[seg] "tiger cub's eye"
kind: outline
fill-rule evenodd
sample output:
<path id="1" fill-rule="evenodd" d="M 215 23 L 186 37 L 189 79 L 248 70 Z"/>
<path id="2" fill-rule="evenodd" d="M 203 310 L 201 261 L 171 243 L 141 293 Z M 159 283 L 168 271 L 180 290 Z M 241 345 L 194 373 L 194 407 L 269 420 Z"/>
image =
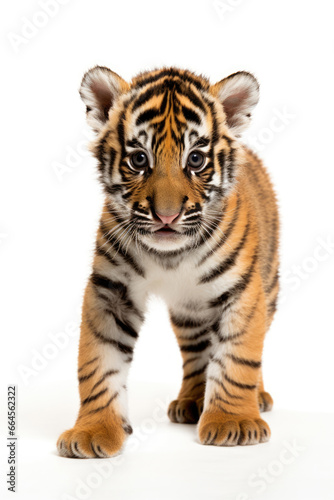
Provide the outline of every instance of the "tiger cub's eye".
<path id="1" fill-rule="evenodd" d="M 203 154 L 198 151 L 194 151 L 189 154 L 187 162 L 187 167 L 191 170 L 195 172 L 196 172 L 200 171 L 203 167 L 205 162 L 205 158 Z"/>
<path id="2" fill-rule="evenodd" d="M 140 171 L 145 169 L 148 165 L 148 158 L 145 152 L 140 151 L 132 154 L 131 159 L 131 164 L 134 169 Z"/>

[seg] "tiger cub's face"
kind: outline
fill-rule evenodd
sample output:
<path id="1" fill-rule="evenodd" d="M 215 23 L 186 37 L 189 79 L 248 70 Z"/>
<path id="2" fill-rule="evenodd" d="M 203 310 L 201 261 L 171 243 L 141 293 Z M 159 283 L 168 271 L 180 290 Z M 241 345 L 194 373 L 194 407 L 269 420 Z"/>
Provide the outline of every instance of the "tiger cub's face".
<path id="1" fill-rule="evenodd" d="M 108 68 L 96 67 L 84 75 L 80 91 L 81 96 L 86 105 L 88 122 L 98 134 L 93 146 L 93 151 L 98 159 L 101 178 L 108 200 L 108 209 L 118 223 L 119 242 L 132 238 L 138 243 L 159 252 L 181 250 L 198 244 L 209 236 L 219 222 L 224 206 L 224 198 L 234 183 L 238 166 L 242 163 L 242 150 L 236 139 L 250 120 L 250 114 L 258 100 L 258 84 L 253 76 L 244 72 L 236 73 L 212 86 L 206 79 L 187 71 L 170 68 L 141 74 L 129 84 Z"/>

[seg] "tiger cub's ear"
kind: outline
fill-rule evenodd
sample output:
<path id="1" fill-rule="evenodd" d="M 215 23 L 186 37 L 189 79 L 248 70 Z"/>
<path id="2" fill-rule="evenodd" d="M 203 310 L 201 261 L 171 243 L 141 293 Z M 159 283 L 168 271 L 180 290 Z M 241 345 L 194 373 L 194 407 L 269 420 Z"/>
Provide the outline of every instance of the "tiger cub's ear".
<path id="1" fill-rule="evenodd" d="M 82 79 L 80 90 L 80 95 L 86 106 L 87 112 L 87 122 L 92 127 L 95 132 L 99 132 L 108 119 L 109 110 L 114 104 L 117 99 L 120 95 L 128 90 L 129 86 L 120 76 L 106 67 L 96 66 L 87 72 Z"/>
<path id="2" fill-rule="evenodd" d="M 237 72 L 220 81 L 211 87 L 211 92 L 219 99 L 223 106 L 226 116 L 228 126 L 235 135 L 239 136 L 242 131 L 249 125 L 252 111 L 258 102 L 259 98 L 259 84 L 253 75 L 247 72 Z"/>

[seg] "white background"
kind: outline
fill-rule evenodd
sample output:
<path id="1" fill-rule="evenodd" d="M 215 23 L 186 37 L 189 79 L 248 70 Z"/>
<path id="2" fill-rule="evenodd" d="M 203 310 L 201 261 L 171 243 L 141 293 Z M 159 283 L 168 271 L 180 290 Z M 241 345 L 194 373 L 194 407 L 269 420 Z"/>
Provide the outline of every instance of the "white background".
<path id="1" fill-rule="evenodd" d="M 43 12 L 42 2 L 24 0 L 2 4 L 1 148 L 0 219 L 1 293 L 1 417 L 3 436 L 0 453 L 2 469 L 7 471 L 5 442 L 6 426 L 6 385 L 12 383 L 18 384 L 18 498 L 114 498 L 118 499 L 201 498 L 247 500 L 253 498 L 333 498 L 334 487 L 328 474 L 333 467 L 333 359 L 334 335 L 333 300 L 334 243 L 333 212 L 333 14 L 330 0 L 308 1 L 222 0 L 220 10 L 213 1 L 195 0 L 62 1 L 52 16 Z M 194 426 L 176 426 L 157 416 L 157 409 L 176 397 L 181 379 L 181 360 L 163 304 L 152 299 L 149 316 L 142 330 L 130 376 L 130 417 L 139 434 L 137 447 L 125 449 L 121 463 L 111 462 L 116 469 L 105 478 L 97 471 L 96 485 L 75 494 L 79 479 L 87 483 L 97 461 L 66 460 L 56 456 L 55 443 L 59 433 L 73 424 L 78 407 L 76 372 L 80 304 L 92 261 L 95 235 L 103 199 L 97 180 L 95 160 L 83 149 L 89 135 L 85 122 L 85 109 L 77 91 L 84 71 L 97 64 L 106 65 L 128 80 L 139 71 L 171 64 L 205 74 L 214 82 L 238 70 L 252 71 L 261 83 L 261 98 L 251 126 L 243 139 L 253 145 L 268 167 L 277 190 L 281 216 L 281 263 L 282 284 L 281 305 L 265 343 L 264 364 L 265 385 L 275 399 L 275 410 L 266 417 L 272 428 L 273 438 L 269 444 L 241 449 L 202 447 L 197 443 Z M 295 439 L 302 449 L 289 464 L 282 463 L 282 450 Z M 270 470 L 263 491 L 250 480 L 260 466 Z M 2 477 L 1 494 L 7 489 Z M 63 344 L 57 347 L 55 337 Z"/>

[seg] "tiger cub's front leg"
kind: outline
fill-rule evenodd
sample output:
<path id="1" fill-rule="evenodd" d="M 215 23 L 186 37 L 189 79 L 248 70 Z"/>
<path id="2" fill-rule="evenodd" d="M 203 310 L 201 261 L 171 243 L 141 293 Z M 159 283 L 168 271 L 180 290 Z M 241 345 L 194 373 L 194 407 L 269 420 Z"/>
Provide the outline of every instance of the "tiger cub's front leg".
<path id="1" fill-rule="evenodd" d="M 132 359 L 134 345 L 137 337 L 137 332 L 142 322 L 142 315 L 138 310 L 129 297 L 127 287 L 120 281 L 115 281 L 95 272 L 92 275 L 85 294 L 83 309 L 80 339 L 78 376 L 81 405 L 78 417 L 74 427 L 61 435 L 58 440 L 57 445 L 60 454 L 64 456 L 83 458 L 111 456 L 120 450 L 126 437 L 132 430 L 127 420 L 126 409 L 126 381 L 129 365 Z"/>
<path id="2" fill-rule="evenodd" d="M 205 374 L 209 358 L 211 346 L 211 336 L 212 332 L 206 321 L 193 320 L 189 316 L 185 317 L 172 313 L 171 318 L 172 326 L 176 336 L 180 349 L 183 361 L 183 376 L 182 385 L 177 399 L 171 402 L 168 411 L 168 416 L 172 422 L 183 423 L 196 423 L 203 409 L 204 396 L 206 375 Z"/>
<path id="3" fill-rule="evenodd" d="M 239 445 L 255 444 L 269 440 L 270 430 L 267 424 L 260 418 L 258 393 L 261 382 L 261 362 L 264 336 L 266 329 L 266 308 L 264 294 L 262 290 L 259 275 L 249 273 L 244 281 L 211 303 L 211 307 L 221 307 L 222 313 L 222 319 L 219 327 L 213 337 L 212 355 L 207 370 L 207 381 L 204 406 L 204 411 L 199 422 L 198 432 L 201 443 L 205 444 L 230 446 Z M 246 286 L 248 279 L 251 283 Z"/>

